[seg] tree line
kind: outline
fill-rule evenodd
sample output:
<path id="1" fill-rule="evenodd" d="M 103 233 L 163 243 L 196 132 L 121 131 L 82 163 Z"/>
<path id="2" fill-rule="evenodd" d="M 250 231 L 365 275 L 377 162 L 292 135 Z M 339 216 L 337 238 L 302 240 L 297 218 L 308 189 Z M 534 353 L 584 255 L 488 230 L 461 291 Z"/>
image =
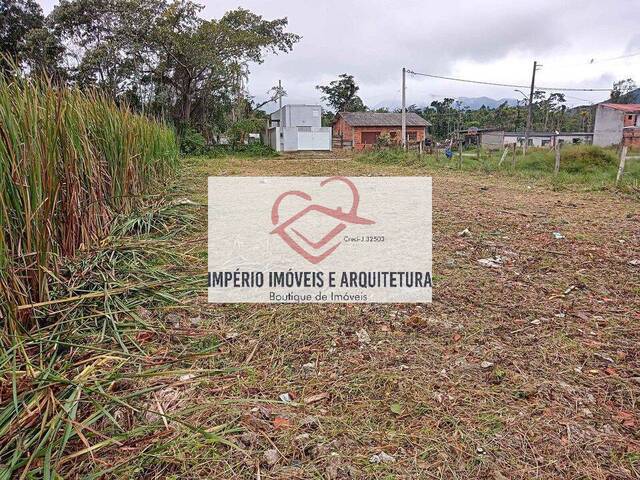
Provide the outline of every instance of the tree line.
<path id="1" fill-rule="evenodd" d="M 3 54 L 0 67 L 4 73 L 14 72 L 16 63 L 25 75 L 46 74 L 56 83 L 99 89 L 120 102 L 126 102 L 133 109 L 171 120 L 180 131 L 195 130 L 209 141 L 214 141 L 223 132 L 231 131 L 241 136 L 248 130 L 255 131 L 256 122 L 265 116 L 260 108 L 286 93 L 277 87 L 271 89 L 268 100 L 257 105 L 246 89 L 250 63 L 262 63 L 267 54 L 289 53 L 301 37 L 287 30 L 287 18 L 268 19 L 242 8 L 228 11 L 219 19 L 204 19 L 200 16 L 203 7 L 189 0 L 62 0 L 46 17 L 35 0 L 1 0 L 0 5 L 0 50 Z"/>
<path id="2" fill-rule="evenodd" d="M 430 131 L 435 139 L 450 139 L 458 130 L 471 127 L 484 128 L 499 128 L 508 131 L 524 131 L 527 119 L 528 99 L 518 100 L 515 106 L 506 101 L 494 108 L 485 106 L 472 110 L 454 98 L 447 97 L 442 100 L 435 100 L 425 107 L 419 107 L 414 104 L 407 106 L 407 111 L 416 113 L 431 123 Z M 590 104 L 568 109 L 566 95 L 562 93 L 536 90 L 533 96 L 531 129 L 535 131 L 558 131 L 563 132 L 592 130 L 596 107 Z M 364 111 L 389 112 L 389 108 L 368 109 L 358 94 L 360 89 L 353 76 L 345 73 L 327 85 L 319 85 L 315 87 L 322 92 L 322 99 L 329 107 L 323 118 L 325 124 L 330 126 L 336 113 L 343 111 L 353 112 Z M 614 82 L 609 101 L 616 103 L 632 103 L 637 87 L 632 78 Z"/>

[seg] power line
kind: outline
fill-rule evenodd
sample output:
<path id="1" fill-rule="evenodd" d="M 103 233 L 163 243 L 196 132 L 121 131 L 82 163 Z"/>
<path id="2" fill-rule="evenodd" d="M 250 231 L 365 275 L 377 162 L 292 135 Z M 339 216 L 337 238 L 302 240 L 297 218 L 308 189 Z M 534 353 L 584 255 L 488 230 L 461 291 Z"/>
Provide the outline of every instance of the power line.
<path id="1" fill-rule="evenodd" d="M 640 55 L 640 51 L 637 52 L 608 58 L 600 59 L 593 59 L 595 58 L 590 59 L 587 63 L 588 64 L 592 64 L 605 62 L 618 60 Z"/>
<path id="2" fill-rule="evenodd" d="M 566 63 L 566 62 L 555 64 L 557 63 L 551 62 L 549 66 L 555 69 L 572 69 L 578 67 L 583 67 L 620 60 L 627 59 L 633 57 L 640 56 L 640 51 L 631 53 L 617 56 L 614 57 L 600 58 L 591 57 L 588 61 L 584 61 L 576 63 Z"/>
<path id="3" fill-rule="evenodd" d="M 417 72 L 411 70 L 407 70 L 407 73 L 414 75 L 448 80 L 469 83 L 515 88 L 529 88 L 529 85 L 509 84 L 503 83 L 482 81 L 465 79 Z M 539 90 L 566 91 L 600 92 L 609 92 L 611 88 L 580 88 L 548 87 L 543 87 L 541 86 L 536 88 Z"/>

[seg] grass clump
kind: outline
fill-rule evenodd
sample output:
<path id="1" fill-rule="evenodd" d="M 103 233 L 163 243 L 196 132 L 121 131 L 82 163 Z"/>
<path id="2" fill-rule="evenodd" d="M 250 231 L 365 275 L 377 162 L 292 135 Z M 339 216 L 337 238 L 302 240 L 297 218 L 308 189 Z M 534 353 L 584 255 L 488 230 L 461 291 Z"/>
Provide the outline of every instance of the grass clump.
<path id="1" fill-rule="evenodd" d="M 612 188 L 615 184 L 619 160 L 617 151 L 613 148 L 605 148 L 589 145 L 569 145 L 561 147 L 561 160 L 559 173 L 554 176 L 555 150 L 543 148 L 529 148 L 525 157 L 521 155 L 521 149 L 518 149 L 514 168 L 512 161 L 512 154 L 510 151 L 501 165 L 502 151 L 482 151 L 478 157 L 476 149 L 465 150 L 460 163 L 459 151 L 455 151 L 452 159 L 447 159 L 442 153 L 437 157 L 433 154 L 420 155 L 416 152 L 404 152 L 400 149 L 384 149 L 367 151 L 357 154 L 355 159 L 360 162 L 377 165 L 399 165 L 433 169 L 457 169 L 485 174 L 501 174 L 519 177 L 529 180 L 540 180 L 551 184 L 553 188 L 563 188 L 568 185 L 580 185 L 595 189 Z M 628 159 L 621 187 L 628 190 L 637 190 L 640 179 L 640 162 Z"/>
<path id="2" fill-rule="evenodd" d="M 38 328 L 14 333 L 1 330 L 0 369 L 0 480 L 15 478 L 76 478 L 99 466 L 83 465 L 82 458 L 91 457 L 100 451 L 143 440 L 151 443 L 166 421 L 173 419 L 181 428 L 163 440 L 170 444 L 171 439 L 187 432 L 202 438 L 205 433 L 197 426 L 186 425 L 179 419 L 180 411 L 168 413 L 153 400 L 167 387 L 157 378 L 175 378 L 191 365 L 195 357 L 209 355 L 192 339 L 193 331 L 184 339 L 156 313 L 171 308 L 196 290 L 205 288 L 205 279 L 190 272 L 193 256 L 176 248 L 181 235 L 196 224 L 195 206 L 184 203 L 171 203 L 166 205 L 153 205 L 149 210 L 137 209 L 128 216 L 118 217 L 113 229 L 119 236 L 109 236 L 89 252 L 67 260 L 59 269 L 48 287 L 51 300 L 29 310 Z M 163 347 L 170 337 L 177 349 L 169 353 Z M 133 424 L 132 418 L 143 418 Z"/>
<path id="3" fill-rule="evenodd" d="M 245 145 L 218 145 L 206 147 L 198 150 L 191 153 L 191 156 L 200 156 L 208 158 L 223 158 L 233 156 L 231 157 L 248 158 L 265 158 L 276 157 L 280 154 L 269 146 L 258 142 Z"/>
<path id="4" fill-rule="evenodd" d="M 46 79 L 25 78 L 16 73 L 0 75 L 0 319 L 12 333 L 31 326 L 29 309 L 17 311 L 19 306 L 48 301 L 49 285 L 55 278 L 62 260 L 74 256 L 78 250 L 95 244 L 108 233 L 116 213 L 127 213 L 138 205 L 148 188 L 177 166 L 178 145 L 173 129 L 162 123 L 134 113 L 99 93 L 55 86 Z"/>
<path id="5" fill-rule="evenodd" d="M 407 165 L 414 164 L 421 161 L 420 156 L 415 152 L 405 152 L 400 148 L 388 148 L 384 149 L 376 149 L 357 154 L 356 159 L 365 163 L 380 165 L 392 165 L 396 164 L 401 165 Z"/>

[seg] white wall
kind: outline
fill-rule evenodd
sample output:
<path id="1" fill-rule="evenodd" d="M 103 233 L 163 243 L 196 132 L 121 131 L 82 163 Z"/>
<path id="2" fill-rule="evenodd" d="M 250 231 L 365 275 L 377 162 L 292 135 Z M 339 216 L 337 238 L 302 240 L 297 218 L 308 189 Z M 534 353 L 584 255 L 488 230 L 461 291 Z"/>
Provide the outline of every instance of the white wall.
<path id="1" fill-rule="evenodd" d="M 297 131 L 298 139 L 298 150 L 331 150 L 332 144 L 332 131 L 331 127 L 311 127 L 310 131 Z"/>
<path id="2" fill-rule="evenodd" d="M 282 120 L 278 126 L 285 127 L 296 127 L 300 126 L 321 127 L 322 109 L 320 105 L 300 105 L 295 104 L 291 105 L 284 105 L 281 110 L 276 111 L 270 115 L 271 121 L 278 121 L 282 116 Z"/>
<path id="3" fill-rule="evenodd" d="M 573 139 L 577 138 L 581 139 L 581 144 L 589 144 L 591 140 L 591 136 L 587 135 L 567 135 L 560 134 L 556 136 L 556 140 L 561 140 L 566 144 L 573 144 Z M 534 147 L 541 147 L 543 140 L 549 142 L 544 146 L 553 146 L 554 135 L 547 136 L 530 136 L 529 139 Z M 524 143 L 524 134 L 516 136 L 514 135 L 504 135 L 504 144 L 506 145 L 514 143 L 521 145 Z"/>
<path id="4" fill-rule="evenodd" d="M 277 151 L 308 151 L 312 150 L 327 151 L 332 150 L 332 127 L 321 127 L 321 107 L 317 105 L 285 105 L 281 111 L 284 126 L 267 128 L 266 143 Z M 271 118 L 278 118 L 278 111 Z"/>
<path id="5" fill-rule="evenodd" d="M 298 131 L 297 127 L 281 127 L 282 137 L 282 151 L 298 151 Z"/>
<path id="6" fill-rule="evenodd" d="M 593 144 L 600 146 L 607 146 L 620 144 L 622 140 L 622 131 L 624 119 L 624 113 L 598 104 L 595 117 Z"/>
<path id="7" fill-rule="evenodd" d="M 481 132 L 481 144 L 483 148 L 494 149 L 500 149 L 504 143 L 504 132 L 500 131 L 494 132 Z"/>
<path id="8" fill-rule="evenodd" d="M 281 150 L 280 133 L 280 127 L 272 127 L 267 129 L 266 136 L 267 137 L 265 143 L 275 150 L 280 151 Z"/>

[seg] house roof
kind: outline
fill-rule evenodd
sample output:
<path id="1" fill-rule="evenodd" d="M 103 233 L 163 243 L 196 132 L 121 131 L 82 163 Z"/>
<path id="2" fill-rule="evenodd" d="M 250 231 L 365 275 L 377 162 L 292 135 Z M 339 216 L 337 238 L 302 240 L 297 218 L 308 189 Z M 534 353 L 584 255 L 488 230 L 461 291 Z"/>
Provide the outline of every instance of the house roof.
<path id="1" fill-rule="evenodd" d="M 472 128 L 467 128 L 459 130 L 459 133 L 463 133 L 465 134 L 471 132 L 469 131 L 474 131 L 478 133 L 504 132 L 504 129 L 500 128 L 489 127 L 485 128 L 478 128 L 470 127 Z"/>
<path id="2" fill-rule="evenodd" d="M 593 136 L 593 132 L 558 132 L 560 133 L 552 132 L 530 132 L 528 137 L 542 137 L 563 136 Z M 507 136 L 520 136 L 524 137 L 526 132 L 505 132 L 504 135 Z"/>
<path id="3" fill-rule="evenodd" d="M 393 127 L 399 127 L 402 123 L 402 113 L 356 112 L 339 112 L 338 115 L 344 119 L 346 123 L 352 126 L 371 126 L 380 127 L 384 126 Z M 415 113 L 411 112 L 407 112 L 406 117 L 406 125 L 410 127 L 426 127 L 432 124 Z"/>
<path id="4" fill-rule="evenodd" d="M 605 107 L 625 112 L 630 113 L 640 113 L 640 104 L 623 104 L 605 103 L 600 104 Z"/>

